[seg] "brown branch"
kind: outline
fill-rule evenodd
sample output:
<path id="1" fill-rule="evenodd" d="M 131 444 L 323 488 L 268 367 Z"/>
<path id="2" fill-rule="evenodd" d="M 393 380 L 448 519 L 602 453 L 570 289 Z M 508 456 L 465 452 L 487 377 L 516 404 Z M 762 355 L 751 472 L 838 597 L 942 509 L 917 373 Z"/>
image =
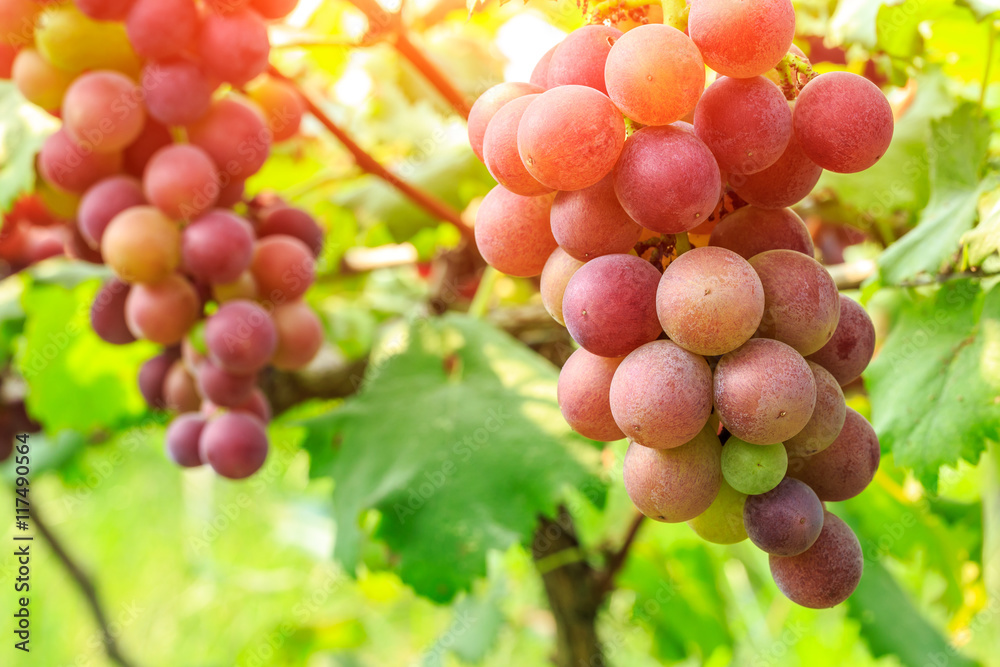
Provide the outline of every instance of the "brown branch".
<path id="1" fill-rule="evenodd" d="M 471 108 L 465 96 L 437 64 L 432 61 L 421 49 L 410 40 L 399 13 L 387 11 L 374 0 L 346 0 L 365 15 L 369 23 L 369 39 L 376 39 L 384 36 L 389 38 L 395 49 L 417 69 L 459 115 L 467 120 Z"/>
<path id="2" fill-rule="evenodd" d="M 124 667 L 131 667 L 132 663 L 124 657 L 118 645 L 115 637 L 110 630 L 108 620 L 102 606 L 95 586 L 88 576 L 69 554 L 59 540 L 42 519 L 36 505 L 33 505 L 31 517 L 38 531 L 50 545 L 55 556 L 62 564 L 83 594 L 100 629 L 105 650 L 109 658 L 115 663 Z"/>
<path id="3" fill-rule="evenodd" d="M 604 569 L 597 573 L 598 579 L 597 590 L 602 599 L 610 593 L 614 586 L 614 578 L 624 565 L 631 547 L 637 537 L 638 533 L 646 518 L 643 514 L 637 512 L 619 549 L 611 553 Z"/>
<path id="4" fill-rule="evenodd" d="M 295 81 L 271 66 L 268 72 L 274 77 L 282 80 L 294 87 L 300 95 L 307 109 L 351 154 L 357 164 L 362 170 L 383 180 L 419 206 L 438 218 L 454 225 L 468 242 L 474 247 L 475 243 L 474 231 L 462 219 L 460 213 L 441 200 L 403 180 L 388 170 L 357 144 L 343 128 L 339 127 Z"/>

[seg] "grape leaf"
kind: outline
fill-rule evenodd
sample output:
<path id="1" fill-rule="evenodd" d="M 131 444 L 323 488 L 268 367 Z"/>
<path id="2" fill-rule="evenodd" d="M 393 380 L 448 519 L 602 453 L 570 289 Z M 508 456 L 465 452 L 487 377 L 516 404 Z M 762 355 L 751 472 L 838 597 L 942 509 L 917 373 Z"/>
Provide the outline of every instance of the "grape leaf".
<path id="1" fill-rule="evenodd" d="M 0 210 L 7 211 L 19 196 L 33 187 L 35 175 L 34 166 L 35 156 L 48 134 L 57 127 L 57 122 L 39 109 L 27 103 L 11 81 L 0 81 L 0 118 L 4 119 L 0 126 Z"/>
<path id="2" fill-rule="evenodd" d="M 878 560 L 872 560 L 866 552 L 865 570 L 858 587 L 848 602 L 849 615 L 861 624 L 861 632 L 874 657 L 896 656 L 901 664 L 916 667 L 927 665 L 947 665 L 951 667 L 974 667 L 977 663 L 964 657 L 922 616 L 892 576 Z"/>
<path id="3" fill-rule="evenodd" d="M 1000 0 L 958 0 L 957 4 L 969 8 L 978 20 L 982 20 L 990 16 L 995 13 L 1000 12 Z"/>
<path id="4" fill-rule="evenodd" d="M 971 266 L 981 266 L 988 256 L 1000 251 L 1000 189 L 988 193 L 981 201 L 979 207 L 979 215 L 980 221 L 976 228 L 965 234 L 961 242 L 967 246 L 969 262 Z"/>
<path id="5" fill-rule="evenodd" d="M 933 123 L 928 151 L 930 170 L 931 196 L 917 226 L 885 251 L 880 260 L 882 278 L 884 283 L 897 283 L 921 273 L 936 273 L 947 259 L 956 251 L 959 240 L 975 223 L 979 199 L 992 185 L 992 179 L 981 180 L 981 169 L 986 156 L 990 138 L 989 122 L 981 116 L 975 104 L 964 104 L 948 117 Z"/>
<path id="6" fill-rule="evenodd" d="M 140 364 L 156 352 L 155 346 L 142 342 L 124 346 L 112 346 L 102 341 L 90 328 L 89 307 L 99 285 L 98 281 L 88 281 L 72 289 L 55 284 L 30 284 L 24 291 L 22 302 L 26 317 L 23 342 L 17 356 L 17 364 L 29 387 L 26 403 L 30 414 L 44 425 L 49 433 L 70 429 L 86 432 L 98 428 L 112 428 L 134 421 L 145 412 L 145 404 L 138 390 L 136 379 Z"/>
<path id="7" fill-rule="evenodd" d="M 376 533 L 398 555 L 401 578 L 423 596 L 445 602 L 486 573 L 486 553 L 492 549 L 502 550 L 531 538 L 539 514 L 551 514 L 569 487 L 605 488 L 596 475 L 599 451 L 587 441 L 569 432 L 555 400 L 556 368 L 517 341 L 483 322 L 451 314 L 439 319 L 419 320 L 374 351 L 360 392 L 330 414 L 303 423 L 309 430 L 334 435 L 335 456 L 315 452 L 316 438 L 311 439 L 315 459 L 334 480 L 334 516 L 338 526 L 334 556 L 353 572 L 361 555 L 363 534 L 358 519 L 366 510 L 377 509 L 382 515 Z M 449 567 L 440 567 L 442 554 L 448 554 Z"/>
<path id="8" fill-rule="evenodd" d="M 936 490 L 939 467 L 953 465 L 962 459 L 975 463 L 986 447 L 986 441 L 1000 441 L 1000 288 L 994 288 L 985 294 L 975 280 L 955 280 L 945 284 L 929 296 L 915 292 L 902 305 L 895 324 L 865 375 L 871 397 L 873 423 L 884 450 L 891 450 L 898 465 L 911 469 L 928 488 Z"/>

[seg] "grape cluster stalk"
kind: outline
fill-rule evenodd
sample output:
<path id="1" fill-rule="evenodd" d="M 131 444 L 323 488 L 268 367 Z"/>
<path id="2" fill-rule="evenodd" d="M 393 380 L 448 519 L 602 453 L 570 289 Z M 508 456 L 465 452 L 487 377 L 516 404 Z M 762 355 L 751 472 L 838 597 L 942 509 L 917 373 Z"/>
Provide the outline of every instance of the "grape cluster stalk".
<path id="1" fill-rule="evenodd" d="M 109 267 L 116 276 L 101 287 L 90 310 L 93 330 L 108 343 L 123 346 L 141 338 L 164 347 L 162 352 L 142 365 L 138 385 L 150 406 L 176 414 L 166 433 L 166 453 L 180 466 L 208 465 L 223 477 L 242 480 L 262 467 L 269 449 L 266 427 L 272 411 L 257 382 L 268 366 L 290 371 L 305 367 L 316 355 L 323 341 L 323 323 L 302 298 L 315 279 L 316 259 L 323 245 L 323 230 L 309 214 L 272 196 L 246 197 L 244 183 L 266 164 L 273 144 L 296 136 L 305 110 L 303 99 L 289 82 L 267 75 L 270 47 L 267 23 L 288 16 L 298 0 L 75 0 L 61 3 L 7 0 L 0 16 L 0 75 L 12 80 L 24 98 L 62 120 L 61 128 L 46 139 L 37 158 L 39 197 L 20 203 L 14 217 L 26 220 L 0 241 L 12 270 L 59 252 L 41 231 L 33 206 L 61 212 L 74 223 L 63 235 L 70 255 Z"/>
<path id="2" fill-rule="evenodd" d="M 791 0 L 691 0 L 686 32 L 663 23 L 588 25 L 576 30 L 541 58 L 528 82 L 505 82 L 486 91 L 471 109 L 468 128 L 471 147 L 499 184 L 483 199 L 474 225 L 477 244 L 488 264 L 511 277 L 539 277 L 542 303 L 579 345 L 560 372 L 557 397 L 565 419 L 578 433 L 597 441 L 629 440 L 623 466 L 624 486 L 637 509 L 660 522 L 685 522 L 710 543 L 731 544 L 747 539 L 768 554 L 774 582 L 791 601 L 810 608 L 834 607 L 852 595 L 864 565 L 858 538 L 825 504 L 857 496 L 873 479 L 880 460 L 879 442 L 868 421 L 845 404 L 843 387 L 859 377 L 874 355 L 874 324 L 859 304 L 841 295 L 826 269 L 816 259 L 812 237 L 792 207 L 810 194 L 824 170 L 856 174 L 874 165 L 887 150 L 893 134 L 893 111 L 878 86 L 846 71 L 815 75 L 804 52 L 794 45 L 795 15 Z"/>

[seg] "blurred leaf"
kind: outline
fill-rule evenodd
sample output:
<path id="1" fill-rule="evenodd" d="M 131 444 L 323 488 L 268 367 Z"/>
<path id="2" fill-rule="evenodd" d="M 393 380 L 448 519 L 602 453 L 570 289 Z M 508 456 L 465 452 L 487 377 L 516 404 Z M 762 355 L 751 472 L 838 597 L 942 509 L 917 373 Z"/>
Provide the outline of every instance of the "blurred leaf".
<path id="1" fill-rule="evenodd" d="M 836 10 L 830 20 L 829 29 L 829 35 L 835 44 L 857 43 L 870 49 L 875 47 L 877 40 L 877 19 L 881 7 L 893 0 L 841 0 L 837 5 Z"/>
<path id="2" fill-rule="evenodd" d="M 923 38 L 919 29 L 921 24 L 931 21 L 952 9 L 954 5 L 952 0 L 907 0 L 901 3 L 886 4 L 880 7 L 877 14 L 877 37 L 878 46 L 892 56 L 909 59 L 923 51 Z"/>
<path id="3" fill-rule="evenodd" d="M 71 429 L 87 432 L 97 428 L 113 429 L 138 418 L 146 409 L 136 381 L 139 366 L 156 352 L 154 345 L 140 342 L 125 346 L 112 346 L 102 341 L 90 328 L 89 309 L 99 284 L 92 280 L 70 290 L 55 284 L 32 284 L 23 292 L 22 303 L 27 316 L 23 344 L 17 356 L 18 369 L 30 386 L 26 403 L 30 414 L 44 425 L 48 432 Z"/>
<path id="4" fill-rule="evenodd" d="M 929 155 L 931 196 L 916 228 L 886 250 L 880 261 L 882 280 L 887 283 L 897 283 L 921 273 L 937 273 L 947 259 L 955 252 L 962 235 L 974 226 L 979 199 L 992 185 L 992 180 L 981 181 L 981 170 L 989 143 L 990 133 L 989 124 L 971 103 L 960 106 L 949 118 L 933 122 Z"/>
<path id="5" fill-rule="evenodd" d="M 467 664 L 478 664 L 482 662 L 495 642 L 504 622 L 504 616 L 500 605 L 506 593 L 504 580 L 500 580 L 493 583 L 486 594 L 466 596 L 454 605 L 454 617 L 451 624 L 444 633 L 424 655 L 422 667 L 440 667 L 445 664 L 444 654 L 449 650 Z"/>
<path id="6" fill-rule="evenodd" d="M 566 486 L 604 489 L 594 474 L 598 452 L 566 427 L 555 400 L 556 368 L 515 340 L 483 322 L 454 314 L 438 319 L 418 320 L 374 352 L 361 391 L 324 420 L 314 420 L 305 426 L 336 434 L 338 453 L 324 462 L 335 481 L 334 500 L 337 529 L 335 556 L 353 572 L 363 544 L 359 516 L 369 508 L 382 513 L 377 533 L 399 556 L 400 577 L 421 595 L 444 602 L 486 573 L 486 553 L 529 540 L 540 514 L 552 514 Z M 448 567 L 440 567 L 440 554 L 451 554 Z"/>
<path id="7" fill-rule="evenodd" d="M 901 307 L 897 321 L 865 375 L 871 397 L 873 424 L 880 437 L 882 448 L 893 452 L 897 464 L 911 469 L 929 489 L 936 489 L 939 467 L 954 464 L 963 459 L 975 464 L 987 442 L 1000 440 L 1000 288 L 994 288 L 984 296 L 976 280 L 956 280 L 945 283 L 930 296 L 914 291 Z"/>
<path id="8" fill-rule="evenodd" d="M 979 204 L 979 217 L 980 221 L 976 228 L 964 235 L 961 240 L 967 247 L 970 266 L 981 266 L 988 256 L 1000 251 L 1000 188 L 986 194 Z"/>
<path id="9" fill-rule="evenodd" d="M 0 81 L 0 129 L 0 211 L 7 211 L 19 196 L 33 187 L 35 180 L 34 160 L 36 154 L 47 136 L 58 125 L 55 120 L 37 108 L 27 103 L 11 81 Z"/>
<path id="10" fill-rule="evenodd" d="M 995 43 L 998 37 L 989 22 L 976 22 L 971 12 L 967 8 L 953 7 L 948 13 L 927 24 L 927 36 L 924 41 L 926 56 L 929 60 L 940 63 L 944 72 L 960 82 L 980 84 L 983 80 L 987 67 L 987 57 L 991 41 Z M 1000 82 L 1000 50 L 993 48 L 988 83 Z"/>
<path id="11" fill-rule="evenodd" d="M 855 618 L 861 625 L 862 634 L 874 657 L 893 655 L 906 667 L 924 667 L 928 665 L 947 665 L 951 667 L 974 667 L 977 663 L 962 656 L 920 613 L 895 580 L 879 561 L 869 559 L 866 554 L 865 569 L 860 584 L 848 602 L 849 615 Z"/>
<path id="12" fill-rule="evenodd" d="M 972 10 L 978 20 L 984 19 L 997 12 L 1000 12 L 1000 0 L 958 0 L 957 4 L 963 6 L 967 7 Z"/>

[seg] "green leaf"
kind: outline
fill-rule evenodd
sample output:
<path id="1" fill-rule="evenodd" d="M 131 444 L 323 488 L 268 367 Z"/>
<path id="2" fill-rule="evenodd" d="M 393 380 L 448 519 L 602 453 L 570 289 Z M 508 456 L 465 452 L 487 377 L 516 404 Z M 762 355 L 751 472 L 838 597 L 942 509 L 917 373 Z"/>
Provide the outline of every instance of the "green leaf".
<path id="1" fill-rule="evenodd" d="M 975 280 L 955 280 L 947 283 L 929 295 L 914 291 L 902 305 L 895 324 L 866 373 L 866 378 L 871 397 L 873 422 L 884 450 L 891 450 L 898 465 L 912 469 L 928 488 L 935 490 L 941 465 L 953 465 L 962 459 L 975 463 L 985 448 L 987 440 L 1000 441 L 1000 288 L 994 288 L 985 296 Z"/>
<path id="2" fill-rule="evenodd" d="M 989 144 L 990 134 L 989 124 L 972 104 L 964 104 L 946 119 L 932 123 L 931 142 L 929 148 L 931 197 L 916 228 L 886 250 L 880 261 L 883 283 L 897 283 L 923 273 L 937 273 L 947 259 L 954 254 L 961 238 L 975 223 L 979 199 L 992 185 L 992 179 L 981 181 L 981 170 Z"/>
<path id="3" fill-rule="evenodd" d="M 126 346 L 112 346 L 102 341 L 90 328 L 89 309 L 99 284 L 94 280 L 70 290 L 55 284 L 31 284 L 23 291 L 22 304 L 27 317 L 23 343 L 17 357 L 18 369 L 28 383 L 27 406 L 30 414 L 44 425 L 48 432 L 70 429 L 87 432 L 99 428 L 111 429 L 133 421 L 145 412 L 145 404 L 138 390 L 136 378 L 140 364 L 156 353 L 155 347 L 147 343 L 136 343 Z"/>
<path id="4" fill-rule="evenodd" d="M 316 420 L 305 426 L 335 434 L 336 455 L 322 461 L 335 481 L 334 514 L 338 529 L 334 556 L 353 572 L 361 554 L 363 537 L 359 519 L 367 509 L 381 512 L 377 533 L 399 557 L 400 577 L 420 594 L 437 601 L 447 601 L 486 573 L 486 553 L 529 541 L 540 514 L 552 514 L 567 488 L 588 488 L 595 503 L 593 488 L 606 489 L 596 477 L 598 450 L 568 430 L 555 399 L 557 369 L 516 340 L 482 322 L 457 314 L 436 319 L 418 320 L 373 352 L 362 390 L 324 420 Z M 449 554 L 449 567 L 440 567 L 440 554 Z"/>
<path id="5" fill-rule="evenodd" d="M 895 580 L 880 562 L 872 559 L 866 554 L 865 569 L 860 584 L 848 602 L 849 615 L 861 624 L 861 632 L 874 657 L 896 656 L 901 664 L 911 667 L 923 667 L 927 665 L 947 665 L 951 667 L 974 667 L 977 663 L 962 656 L 920 613 Z"/>
<path id="6" fill-rule="evenodd" d="M 957 4 L 961 6 L 968 7 L 976 17 L 980 21 L 990 16 L 995 13 L 1000 12 L 1000 0 L 958 0 Z"/>
<path id="7" fill-rule="evenodd" d="M 970 266 L 981 266 L 988 256 L 1000 251 L 1000 189 L 988 192 L 979 203 L 979 217 L 980 221 L 976 228 L 965 234 L 962 238 L 962 243 L 967 246 L 969 262 Z"/>
<path id="8" fill-rule="evenodd" d="M 11 81 L 0 81 L 0 117 L 3 121 L 0 125 L 0 210 L 7 211 L 19 196 L 33 187 L 35 177 L 34 164 L 35 156 L 47 135 L 58 126 L 57 121 L 37 108 L 27 103 Z"/>
<path id="9" fill-rule="evenodd" d="M 451 625 L 424 655 L 422 663 L 423 667 L 440 667 L 447 664 L 443 655 L 450 650 L 466 664 L 481 664 L 496 641 L 505 620 L 501 606 L 506 590 L 505 582 L 501 579 L 491 584 L 488 593 L 478 596 L 470 595 L 459 600 L 454 606 L 454 615 Z"/>

